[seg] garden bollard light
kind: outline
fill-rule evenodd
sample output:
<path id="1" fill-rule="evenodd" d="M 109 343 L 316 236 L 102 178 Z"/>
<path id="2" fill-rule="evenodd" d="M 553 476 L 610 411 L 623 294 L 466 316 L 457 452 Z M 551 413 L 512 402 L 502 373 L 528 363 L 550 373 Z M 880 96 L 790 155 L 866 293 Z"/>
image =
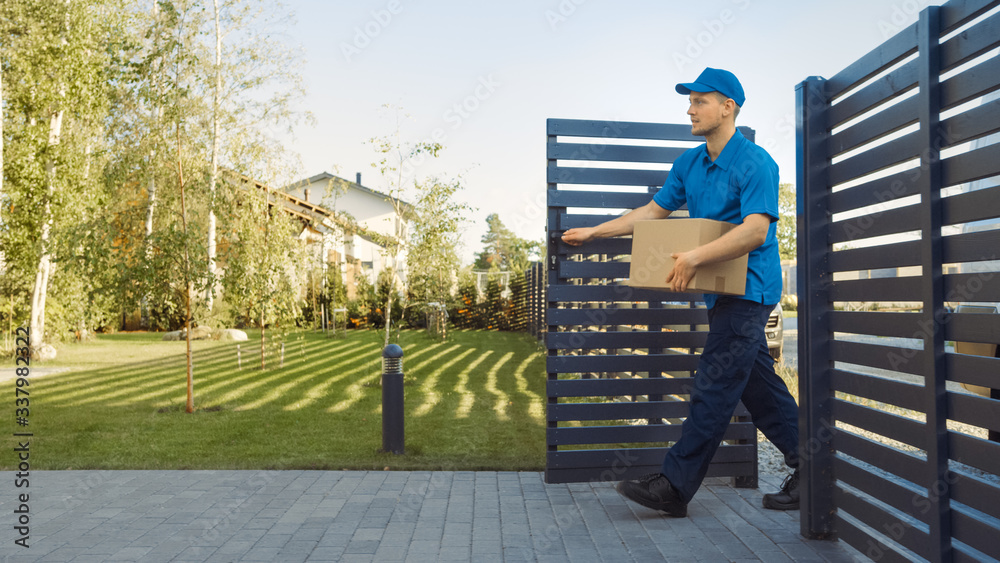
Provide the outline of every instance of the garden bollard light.
<path id="1" fill-rule="evenodd" d="M 404 453 L 404 427 L 403 410 L 404 400 L 402 358 L 403 354 L 402 348 L 396 344 L 389 344 L 383 351 L 382 356 L 383 362 L 382 385 L 382 450 L 399 455 Z"/>

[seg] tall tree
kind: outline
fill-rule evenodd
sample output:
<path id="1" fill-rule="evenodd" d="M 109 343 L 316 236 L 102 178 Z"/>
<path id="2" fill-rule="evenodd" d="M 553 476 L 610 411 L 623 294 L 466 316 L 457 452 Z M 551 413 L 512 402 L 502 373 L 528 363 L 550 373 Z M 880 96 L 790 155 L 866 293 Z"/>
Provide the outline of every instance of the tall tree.
<path id="1" fill-rule="evenodd" d="M 529 267 L 531 260 L 537 260 L 542 246 L 541 241 L 535 241 L 524 239 L 518 236 L 505 226 L 497 213 L 492 213 L 486 219 L 488 230 L 481 240 L 484 245 L 483 249 L 477 256 L 475 267 L 481 270 L 491 270 L 508 271 L 518 274 L 522 273 Z"/>
<path id="2" fill-rule="evenodd" d="M 302 249 L 296 236 L 301 229 L 275 202 L 271 190 L 264 185 L 262 190 L 245 183 L 247 190 L 231 197 L 234 203 L 227 220 L 225 261 L 227 265 L 221 281 L 227 300 L 244 321 L 257 323 L 261 331 L 261 369 L 265 369 L 266 345 L 265 332 L 268 326 L 287 324 L 299 314 L 298 299 L 302 283 L 295 273 L 304 262 Z"/>
<path id="3" fill-rule="evenodd" d="M 92 0 L 67 0 L 48 2 L 6 0 L 0 4 L 0 34 L 4 91 L 4 177 L 2 232 L 8 276 L 32 278 L 29 320 L 33 347 L 38 351 L 49 337 L 46 308 L 59 247 L 65 244 L 65 226 L 74 224 L 90 207 L 94 179 L 89 173 L 96 133 L 106 114 L 105 100 L 107 91 L 105 71 L 111 46 L 99 43 L 107 39 L 109 29 L 117 20 L 107 6 Z"/>
<path id="4" fill-rule="evenodd" d="M 415 187 L 417 196 L 410 219 L 411 231 L 408 256 L 409 270 L 408 276 L 410 291 L 416 301 L 447 303 L 457 281 L 457 277 L 461 262 L 459 254 L 460 238 L 463 224 L 467 222 L 472 209 L 469 205 L 456 201 L 455 196 L 462 188 L 460 180 L 445 181 L 432 179 L 422 182 L 417 182 Z"/>
<path id="5" fill-rule="evenodd" d="M 406 226 L 407 205 L 403 199 L 414 179 L 411 175 L 415 159 L 427 156 L 436 157 L 443 147 L 440 143 L 430 142 L 409 143 L 402 140 L 401 121 L 405 115 L 400 108 L 384 104 L 384 108 L 394 112 L 395 126 L 391 133 L 382 137 L 371 138 L 369 142 L 377 151 L 379 160 L 372 164 L 380 173 L 387 185 L 388 199 L 394 210 L 392 233 L 387 239 L 384 247 L 389 287 L 385 304 L 385 327 L 384 346 L 388 345 L 390 340 L 393 304 L 398 276 L 398 262 L 405 253 L 407 243 L 405 230 Z M 404 287 L 403 296 L 407 295 Z"/>
<path id="6" fill-rule="evenodd" d="M 207 308 L 210 312 L 213 307 L 215 297 L 216 255 L 217 251 L 216 240 L 216 232 L 217 224 L 215 205 L 216 189 L 219 170 L 220 132 L 220 99 L 222 87 L 222 42 L 221 19 L 219 4 L 219 0 L 213 0 L 215 41 L 213 72 L 212 99 L 212 132 L 211 159 L 209 179 L 209 192 L 210 196 L 207 233 L 208 267 L 209 283 L 205 296 Z"/>

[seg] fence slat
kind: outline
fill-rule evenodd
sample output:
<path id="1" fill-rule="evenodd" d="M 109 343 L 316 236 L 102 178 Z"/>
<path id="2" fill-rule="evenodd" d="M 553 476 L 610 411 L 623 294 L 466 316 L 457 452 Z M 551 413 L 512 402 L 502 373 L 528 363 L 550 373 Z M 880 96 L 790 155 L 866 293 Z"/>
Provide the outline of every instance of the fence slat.
<path id="1" fill-rule="evenodd" d="M 639 356 L 596 355 L 578 356 L 548 356 L 547 361 L 547 371 L 554 373 L 593 373 L 634 372 L 691 371 L 697 368 L 698 356 L 685 354 L 651 354 Z"/>
<path id="2" fill-rule="evenodd" d="M 616 209 L 614 208 L 632 209 L 649 203 L 652 197 L 651 193 L 625 192 L 614 193 L 572 190 L 551 190 L 548 194 L 548 205 L 562 207 L 597 208 Z M 594 241 L 586 245 L 589 247 L 600 241 Z"/>
<path id="3" fill-rule="evenodd" d="M 889 210 L 876 210 L 864 215 L 846 220 L 835 222 L 831 227 L 831 233 L 830 242 L 835 243 L 851 242 L 879 236 L 909 232 L 916 230 L 919 226 L 914 212 L 919 208 L 915 205 L 911 205 Z"/>
<path id="4" fill-rule="evenodd" d="M 923 400 L 921 394 L 922 389 L 920 385 L 852 372 L 846 370 L 834 369 L 831 373 L 832 390 L 869 399 L 896 406 L 917 411 L 921 410 L 923 406 Z"/>
<path id="5" fill-rule="evenodd" d="M 596 278 L 625 279 L 629 277 L 630 264 L 625 262 L 614 262 L 564 261 L 559 263 L 559 277 L 563 279 L 580 278 Z"/>
<path id="6" fill-rule="evenodd" d="M 950 454 L 950 458 L 956 461 L 995 475 L 1000 474 L 1000 444 L 950 431 L 948 431 L 948 442 Z"/>
<path id="7" fill-rule="evenodd" d="M 829 151 L 831 157 L 835 157 L 868 143 L 889 135 L 916 123 L 916 98 L 911 97 L 900 101 L 896 104 L 882 110 L 878 115 L 855 124 L 830 136 Z"/>
<path id="8" fill-rule="evenodd" d="M 832 301 L 857 302 L 875 301 L 896 302 L 910 302 L 919 301 L 919 277 L 904 277 L 902 278 L 884 278 L 861 280 L 844 280 L 830 283 L 830 296 Z"/>
<path id="9" fill-rule="evenodd" d="M 843 400 L 833 399 L 833 411 L 836 418 L 843 421 L 849 421 L 852 425 L 864 430 L 922 449 L 926 448 L 928 430 L 925 425 L 907 418 L 883 412 Z"/>
<path id="10" fill-rule="evenodd" d="M 829 316 L 829 326 L 831 331 L 889 337 L 912 338 L 918 337 L 922 328 L 919 323 L 920 319 L 915 313 L 885 312 L 835 311 L 830 311 Z"/>
<path id="11" fill-rule="evenodd" d="M 926 355 L 926 351 L 865 343 L 838 341 L 832 341 L 830 345 L 831 357 L 834 360 L 881 369 L 919 375 L 924 375 Z"/>
<path id="12" fill-rule="evenodd" d="M 830 169 L 830 182 L 835 185 L 844 183 L 916 158 L 920 150 L 919 139 L 916 133 L 911 133 L 899 138 L 862 152 L 833 164 Z"/>
<path id="13" fill-rule="evenodd" d="M 940 87 L 942 110 L 947 110 L 986 94 L 996 87 L 996 77 L 1000 70 L 1000 61 L 995 57 L 977 65 L 974 69 L 956 75 L 941 83 Z"/>
<path id="14" fill-rule="evenodd" d="M 893 474 L 912 483 L 919 482 L 926 461 L 919 457 L 846 431 L 832 429 L 838 447 L 837 451 L 871 465 L 888 473 Z"/>
<path id="15" fill-rule="evenodd" d="M 1000 544 L 995 539 L 1000 533 L 1000 528 L 992 526 L 988 523 L 982 521 L 980 517 L 970 514 L 962 509 L 955 509 L 952 514 L 955 539 L 996 560 L 1000 560 Z"/>
<path id="16" fill-rule="evenodd" d="M 990 514 L 1000 503 L 1000 488 L 995 484 L 987 483 L 980 479 L 959 473 L 953 473 L 950 482 L 953 500 L 986 514 Z M 997 537 L 990 534 L 990 538 Z"/>
<path id="17" fill-rule="evenodd" d="M 979 356 L 972 356 L 950 353 L 946 357 L 946 363 L 950 381 L 992 388 L 1000 388 L 1000 358 L 991 358 Z"/>
<path id="18" fill-rule="evenodd" d="M 548 442 L 559 446 L 625 443 L 659 443 L 676 441 L 681 435 L 681 424 L 645 424 L 641 425 L 597 426 L 579 427 L 549 428 L 547 432 Z M 756 437 L 756 428 L 750 423 L 733 422 L 728 427 L 722 439 L 727 440 L 735 440 L 744 439 L 751 436 Z"/>
<path id="19" fill-rule="evenodd" d="M 919 250 L 919 241 L 909 241 L 862 248 L 847 249 L 829 253 L 829 271 L 835 272 L 873 270 L 887 268 L 895 268 L 920 265 Z"/>
<path id="20" fill-rule="evenodd" d="M 550 465 L 555 468 L 582 466 L 611 467 L 614 462 L 630 455 L 636 458 L 636 463 L 644 463 L 655 462 L 658 468 L 661 464 L 666 448 L 639 448 L 637 449 L 565 451 L 549 452 Z M 723 448 L 719 448 L 713 458 L 712 462 L 743 462 L 753 460 L 756 453 L 754 446 L 744 445 L 733 445 Z"/>
<path id="21" fill-rule="evenodd" d="M 828 99 L 834 100 L 844 92 L 872 77 L 884 69 L 891 66 L 916 51 L 916 24 L 907 27 L 826 81 L 825 92 Z M 862 104 L 856 104 L 847 117 L 837 117 L 830 124 L 837 123 L 865 111 L 866 107 Z M 836 105 L 842 105 L 848 100 L 843 100 Z M 913 82 L 917 80 L 914 75 Z"/>
<path id="22" fill-rule="evenodd" d="M 955 185 L 991 177 L 999 173 L 998 164 L 1000 160 L 1000 143 L 944 159 L 941 163 L 942 185 L 946 186 Z M 1000 75 L 1000 66 L 997 71 Z"/>
<path id="23" fill-rule="evenodd" d="M 644 377 L 640 378 L 551 380 L 547 382 L 547 396 L 552 397 L 565 397 L 634 396 L 680 394 L 689 394 L 693 384 L 693 379 L 686 377 L 681 378 L 665 377 Z"/>
<path id="24" fill-rule="evenodd" d="M 665 182 L 668 175 L 668 171 L 655 170 L 598 168 L 570 167 L 559 166 L 547 168 L 547 181 L 551 183 L 589 185 L 638 186 L 662 186 Z"/>
<path id="25" fill-rule="evenodd" d="M 703 298 L 701 294 L 667 292 L 657 290 L 634 288 L 623 284 L 622 283 L 603 285 L 568 285 L 548 286 L 549 302 L 672 302 L 699 301 Z"/>
<path id="26" fill-rule="evenodd" d="M 969 313 L 951 313 L 944 319 L 943 326 L 946 340 L 987 343 L 1000 343 L 1000 315 Z"/>
<path id="27" fill-rule="evenodd" d="M 550 325 L 647 325 L 651 324 L 668 325 L 704 325 L 708 322 L 706 309 L 700 308 L 664 308 L 644 309 L 603 307 L 587 309 L 551 309 L 548 313 Z"/>
<path id="28" fill-rule="evenodd" d="M 645 146 L 615 145 L 592 143 L 555 143 L 547 147 L 547 158 L 564 160 L 645 163 L 668 163 L 672 162 L 690 147 L 667 147 Z"/>
<path id="29" fill-rule="evenodd" d="M 1000 45 L 1000 14 L 996 14 L 977 24 L 977 33 L 971 34 L 959 34 L 945 42 L 941 45 L 942 71 L 946 72 Z"/>
<path id="30" fill-rule="evenodd" d="M 708 332 L 694 332 L 686 331 L 674 332 L 572 332 L 550 333 L 546 341 L 547 347 L 554 350 L 569 349 L 603 349 L 694 348 L 703 348 Z"/>
<path id="31" fill-rule="evenodd" d="M 834 465 L 838 480 L 889 505 L 895 509 L 905 512 L 926 524 L 927 514 L 913 509 L 917 506 L 923 506 L 927 496 L 917 491 L 913 485 L 894 478 L 872 472 L 842 458 L 835 458 Z"/>
<path id="32" fill-rule="evenodd" d="M 667 139 L 698 141 L 703 139 L 691 134 L 690 125 L 632 122 L 565 119 L 557 119 L 549 118 L 547 122 L 547 135 L 554 136 L 589 137 L 589 138 L 662 140 Z"/>
<path id="33" fill-rule="evenodd" d="M 932 541 L 929 535 L 916 527 L 905 517 L 905 513 L 887 511 L 880 506 L 873 503 L 868 499 L 838 488 L 835 494 L 838 509 L 856 518 L 880 534 L 885 534 L 887 530 L 886 523 L 891 521 L 892 525 L 888 530 L 891 534 L 882 537 L 887 537 L 896 543 L 918 554 L 927 553 L 931 549 Z M 882 557 L 876 559 L 881 561 Z"/>
<path id="34" fill-rule="evenodd" d="M 549 405 L 547 420 L 552 421 L 583 421 L 606 420 L 627 420 L 661 418 L 679 418 L 688 416 L 690 405 L 684 401 L 643 401 L 639 402 L 570 403 Z"/>
<path id="35" fill-rule="evenodd" d="M 960 393 L 948 392 L 948 403 L 950 411 L 950 419 L 994 431 L 1000 430 L 1000 401 L 993 400 L 986 398 Z"/>
<path id="36" fill-rule="evenodd" d="M 1000 188 L 990 188 L 959 194 L 942 200 L 942 223 L 950 225 L 981 220 L 1000 218 Z"/>
<path id="37" fill-rule="evenodd" d="M 944 276 L 944 289 L 947 301 L 1000 302 L 1000 275 L 989 272 L 973 273 L 951 274 Z"/>
<path id="38" fill-rule="evenodd" d="M 909 170 L 864 183 L 829 194 L 830 208 L 830 213 L 838 213 L 875 205 L 883 204 L 914 195 L 918 195 L 916 188 L 912 183 L 913 171 Z"/>
<path id="39" fill-rule="evenodd" d="M 912 558 L 903 555 L 894 549 L 874 540 L 867 531 L 860 528 L 852 521 L 838 514 L 834 516 L 836 524 L 838 539 L 855 548 L 860 552 L 869 554 L 870 558 L 875 559 L 880 563 L 912 563 Z"/>

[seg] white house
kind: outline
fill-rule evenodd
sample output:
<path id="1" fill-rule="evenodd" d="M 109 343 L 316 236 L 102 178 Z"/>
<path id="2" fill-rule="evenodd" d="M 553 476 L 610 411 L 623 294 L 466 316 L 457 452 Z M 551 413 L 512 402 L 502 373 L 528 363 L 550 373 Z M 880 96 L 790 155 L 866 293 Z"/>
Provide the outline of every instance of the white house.
<path id="1" fill-rule="evenodd" d="M 355 275 L 364 275 L 373 284 L 380 273 L 390 265 L 391 257 L 384 246 L 386 237 L 407 238 L 408 227 L 405 221 L 400 221 L 392 201 L 388 195 L 363 186 L 359 172 L 354 182 L 323 172 L 285 187 L 282 191 L 291 207 L 305 209 L 312 216 L 327 216 L 330 220 L 318 223 L 330 228 L 315 230 L 311 236 L 321 237 L 324 263 L 338 263 L 348 289 L 349 297 L 353 297 Z M 399 283 L 406 279 L 406 255 L 401 251 L 395 264 Z M 357 226 L 357 230 L 349 228 L 343 219 L 345 215 Z M 404 211 L 411 206 L 400 200 L 398 203 Z"/>

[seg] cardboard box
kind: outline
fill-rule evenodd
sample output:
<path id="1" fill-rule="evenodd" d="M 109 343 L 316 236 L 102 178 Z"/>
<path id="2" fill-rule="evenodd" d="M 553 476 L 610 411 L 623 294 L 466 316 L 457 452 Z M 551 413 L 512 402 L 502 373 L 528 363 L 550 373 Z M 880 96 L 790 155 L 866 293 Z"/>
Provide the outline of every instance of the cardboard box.
<path id="1" fill-rule="evenodd" d="M 679 218 L 675 219 L 640 221 L 635 224 L 632 245 L 629 286 L 641 288 L 672 291 L 665 281 L 667 275 L 672 269 L 675 261 L 670 254 L 691 250 L 716 239 L 737 226 L 730 223 L 706 219 Z M 745 294 L 748 255 L 744 255 L 733 260 L 700 267 L 686 290 L 693 293 L 706 293 L 741 296 Z"/>

